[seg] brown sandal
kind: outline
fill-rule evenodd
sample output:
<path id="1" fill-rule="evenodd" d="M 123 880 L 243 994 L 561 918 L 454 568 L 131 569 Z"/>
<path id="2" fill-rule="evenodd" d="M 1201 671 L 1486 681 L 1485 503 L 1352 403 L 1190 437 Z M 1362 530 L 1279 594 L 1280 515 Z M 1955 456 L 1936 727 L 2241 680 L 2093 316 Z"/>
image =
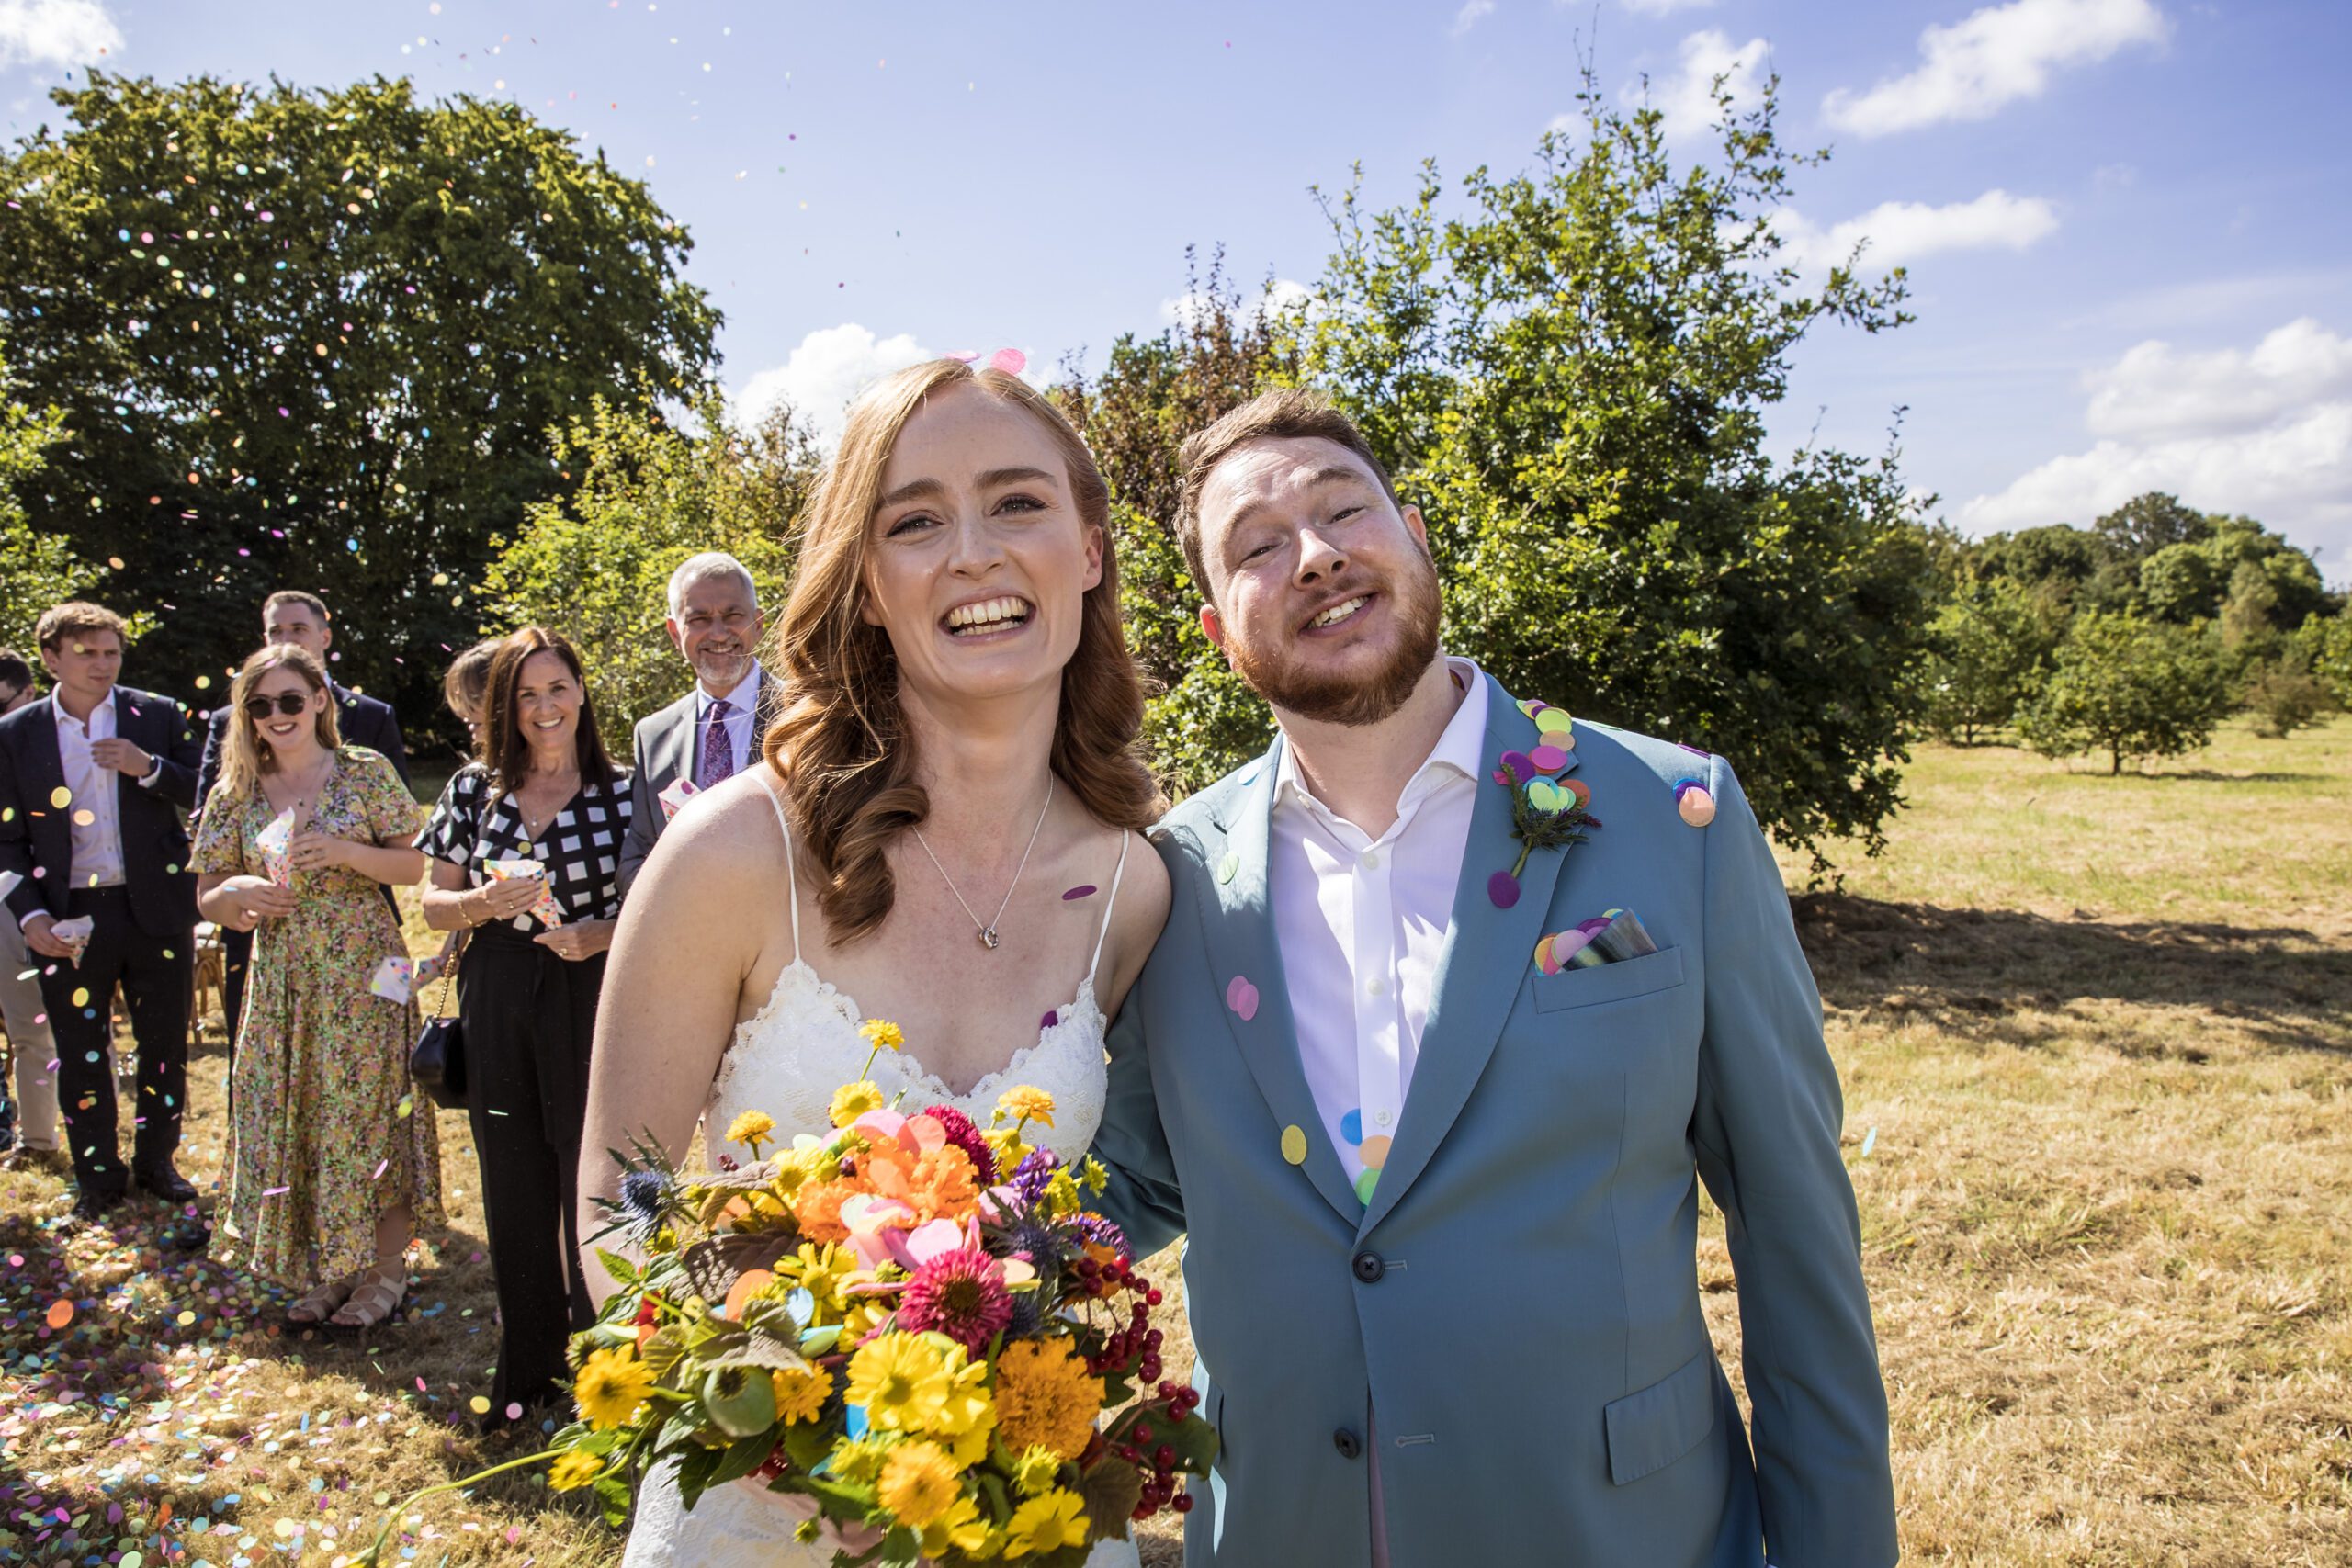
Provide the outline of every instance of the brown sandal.
<path id="1" fill-rule="evenodd" d="M 330 1327 L 351 1330 L 367 1330 L 383 1322 L 400 1303 L 405 1293 L 405 1268 L 388 1274 L 377 1268 L 365 1272 L 343 1306 L 327 1321 Z"/>
<path id="2" fill-rule="evenodd" d="M 299 1327 L 317 1327 L 328 1322 L 331 1314 L 340 1311 L 352 1294 L 356 1279 L 330 1280 L 319 1286 L 288 1307 L 285 1315 L 288 1323 Z"/>

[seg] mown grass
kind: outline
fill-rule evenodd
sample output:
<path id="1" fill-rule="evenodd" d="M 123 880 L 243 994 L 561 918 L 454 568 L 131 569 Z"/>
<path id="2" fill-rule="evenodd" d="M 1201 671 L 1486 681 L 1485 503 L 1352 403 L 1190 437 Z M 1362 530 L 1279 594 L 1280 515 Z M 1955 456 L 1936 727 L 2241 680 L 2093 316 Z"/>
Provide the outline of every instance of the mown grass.
<path id="1" fill-rule="evenodd" d="M 1848 1097 L 1847 1138 L 1894 1422 L 1894 1462 L 1906 1558 L 1995 1566 L 2352 1563 L 2352 721 L 2278 742 L 2232 729 L 2188 763 L 2113 780 L 2000 749 L 1922 749 L 1887 855 L 1850 865 L 1841 889 L 1796 896 Z M 462 1116 L 440 1118 L 451 1229 L 419 1250 L 410 1314 L 367 1343 L 270 1333 L 268 1298 L 209 1263 L 176 1267 L 132 1244 L 66 1237 L 54 1181 L 0 1176 L 0 1560 L 78 1562 L 91 1547 L 33 1542 L 28 1498 L 85 1519 L 78 1539 L 172 1562 L 330 1562 L 374 1528 L 378 1502 L 524 1450 L 467 1427 L 493 1353 L 474 1168 Z M 418 1509 L 408 1550 L 424 1562 L 612 1563 L 618 1540 L 531 1478 L 508 1478 Z M 214 1036 L 197 1060 L 187 1171 L 202 1184 L 218 1173 L 223 1055 Z M 1719 1225 L 1710 1221 L 1697 1262 L 1713 1327 L 1737 1376 L 1736 1292 Z M 41 1337 L 42 1315 L 61 1295 L 80 1304 L 64 1334 Z M 1151 1529 L 1146 1562 L 1178 1562 L 1173 1528 Z"/>

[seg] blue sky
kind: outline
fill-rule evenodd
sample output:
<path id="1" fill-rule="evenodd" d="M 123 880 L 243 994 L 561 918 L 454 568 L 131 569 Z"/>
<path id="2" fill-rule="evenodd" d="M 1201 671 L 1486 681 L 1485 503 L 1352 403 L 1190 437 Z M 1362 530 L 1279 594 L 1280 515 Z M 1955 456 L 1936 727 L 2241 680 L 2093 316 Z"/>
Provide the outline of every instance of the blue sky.
<path id="1" fill-rule="evenodd" d="M 1871 264 L 1908 265 L 1919 322 L 1880 338 L 1831 331 L 1803 344 L 1779 434 L 1878 450 L 1893 407 L 1905 405 L 1906 473 L 1969 532 L 2089 517 L 2145 488 L 2262 517 L 2318 554 L 2332 581 L 2352 580 L 2352 96 L 2342 87 L 2352 16 L 2345 0 L 1443 0 L 1432 5 L 808 5 L 796 0 L 0 0 L 0 121 L 12 138 L 55 116 L 44 92 L 90 64 L 172 79 L 198 73 L 320 84 L 409 73 L 425 94 L 511 96 L 645 179 L 697 243 L 689 271 L 726 312 L 724 380 L 753 402 L 783 392 L 824 414 L 876 371 L 932 352 L 1020 346 L 1041 373 L 1072 351 L 1097 362 L 1118 332 L 1162 325 L 1183 287 L 1183 247 L 1223 243 L 1238 274 L 1312 282 L 1329 245 L 1309 186 L 1340 186 L 1358 162 L 1375 202 L 1402 198 L 1425 155 L 1449 174 L 1523 167 L 1546 124 L 1572 107 L 1580 39 L 1610 89 L 1648 92 L 1673 114 L 1717 70 L 1741 87 L 1777 71 L 1790 141 L 1835 146 L 1833 162 L 1801 177 L 1786 223 L 1801 254 L 1825 257 L 1868 233 Z"/>

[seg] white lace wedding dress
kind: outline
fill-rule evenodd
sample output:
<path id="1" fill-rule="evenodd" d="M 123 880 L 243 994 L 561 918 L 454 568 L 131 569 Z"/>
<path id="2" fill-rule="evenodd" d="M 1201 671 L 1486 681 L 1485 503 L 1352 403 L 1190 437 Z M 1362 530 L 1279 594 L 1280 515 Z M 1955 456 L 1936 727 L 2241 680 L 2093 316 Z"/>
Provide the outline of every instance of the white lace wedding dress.
<path id="1" fill-rule="evenodd" d="M 857 1077 L 870 1050 L 855 1030 L 862 1016 L 855 1003 L 802 963 L 789 825 L 772 789 L 783 834 L 792 911 L 793 954 L 764 1007 L 739 1027 L 717 1074 L 704 1114 L 705 1134 L 712 1139 L 743 1111 L 757 1110 L 773 1118 L 780 1139 L 830 1131 L 830 1100 L 836 1088 Z M 1105 1106 L 1105 1021 L 1094 991 L 1103 937 L 1099 934 L 1093 958 L 1072 1002 L 1046 1015 L 1035 1042 L 961 1095 L 953 1092 L 903 1052 L 881 1054 L 869 1075 L 888 1098 L 903 1089 L 910 1106 L 952 1105 L 985 1127 L 998 1095 L 1016 1084 L 1031 1084 L 1054 1097 L 1057 1124 L 1038 1140 L 1066 1160 L 1076 1160 L 1090 1148 Z M 802 1545 L 792 1538 L 800 1517 L 783 1500 L 740 1483 L 715 1488 L 687 1510 L 668 1467 L 650 1472 L 639 1495 L 623 1568 L 820 1568 L 833 1561 L 831 1544 Z M 1088 1558 L 1089 1568 L 1134 1568 L 1138 1557 L 1131 1541 L 1098 1543 Z M 1117 894 L 1126 851 L 1124 843 L 1103 913 L 1103 933 Z"/>

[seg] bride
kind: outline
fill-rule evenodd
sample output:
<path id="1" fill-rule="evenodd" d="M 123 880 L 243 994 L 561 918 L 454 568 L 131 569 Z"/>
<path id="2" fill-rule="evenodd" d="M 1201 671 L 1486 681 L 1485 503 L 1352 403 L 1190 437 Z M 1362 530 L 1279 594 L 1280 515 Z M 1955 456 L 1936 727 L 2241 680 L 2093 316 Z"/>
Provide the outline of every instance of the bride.
<path id="1" fill-rule="evenodd" d="M 1136 752 L 1142 697 L 1124 640 L 1103 479 L 1072 427 L 1018 377 L 944 359 L 901 370 L 861 397 L 812 503 L 795 583 L 776 632 L 784 692 L 762 763 L 697 797 L 662 837 L 624 908 L 599 1014 L 580 1179 L 582 1235 L 600 1227 L 588 1199 L 612 1191 L 616 1171 L 605 1151 L 643 1134 L 682 1156 L 699 1116 L 718 1157 L 720 1133 L 741 1111 L 765 1111 L 782 1137 L 829 1131 L 829 1096 L 865 1062 L 861 1018 L 897 1021 L 908 1043 L 867 1075 L 912 1106 L 950 1103 L 984 1123 L 1000 1092 L 1024 1082 L 1054 1096 L 1057 1123 L 1042 1141 L 1069 1160 L 1085 1154 L 1103 1110 L 1105 1023 L 1141 969 L 1170 905 L 1166 872 L 1137 831 L 1153 818 L 1158 794 Z M 797 1545 L 791 1535 L 808 1510 L 746 1481 L 714 1489 L 687 1510 L 668 1471 L 656 1469 L 640 1494 L 625 1566 L 830 1563 L 831 1544 Z M 1134 1563 L 1131 1544 L 1103 1542 L 1090 1563 Z M 591 1252 L 583 1263 L 599 1300 L 613 1289 Z"/>

